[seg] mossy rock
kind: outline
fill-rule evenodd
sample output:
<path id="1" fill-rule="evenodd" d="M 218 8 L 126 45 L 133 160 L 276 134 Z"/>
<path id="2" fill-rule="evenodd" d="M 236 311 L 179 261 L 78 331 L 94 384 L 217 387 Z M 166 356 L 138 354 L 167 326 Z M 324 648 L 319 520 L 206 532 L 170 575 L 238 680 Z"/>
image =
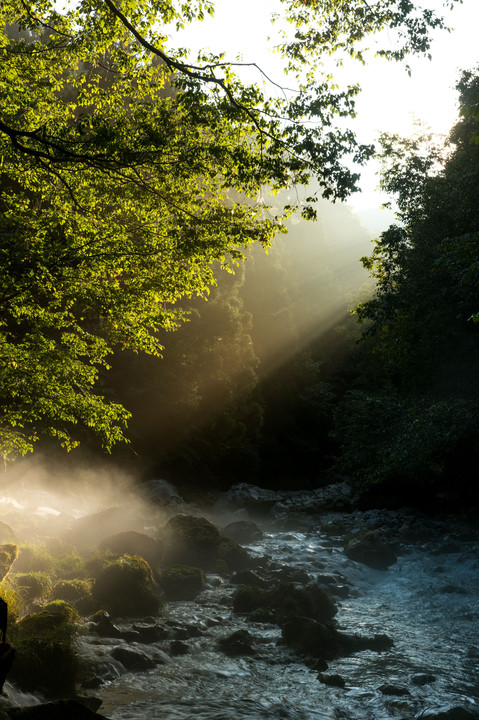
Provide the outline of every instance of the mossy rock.
<path id="1" fill-rule="evenodd" d="M 32 600 L 47 596 L 51 590 L 51 583 L 50 576 L 46 573 L 36 571 L 38 572 L 20 573 L 16 573 L 12 578 L 15 588 L 21 597 L 26 602 L 31 602 Z"/>
<path id="2" fill-rule="evenodd" d="M 122 616 L 141 617 L 158 613 L 161 605 L 161 598 L 154 584 L 151 567 L 144 559 L 137 556 L 124 555 L 105 567 L 96 578 L 92 591 L 92 595 L 98 607 L 105 609 L 114 616 Z"/>
<path id="3" fill-rule="evenodd" d="M 10 570 L 13 564 L 16 560 L 18 555 L 18 549 L 16 545 L 9 543 L 0 546 L 0 581 L 3 580 Z"/>
<path id="4" fill-rule="evenodd" d="M 74 602 L 81 599 L 91 597 L 92 581 L 79 579 L 73 579 L 71 580 L 61 580 L 56 583 L 52 591 L 52 597 L 57 600 L 63 600 L 71 602 Z"/>
<path id="5" fill-rule="evenodd" d="M 73 694 L 80 672 L 80 664 L 75 651 L 75 640 L 80 619 L 78 613 L 66 603 L 58 601 L 44 606 L 39 612 L 26 616 L 11 628 L 12 641 L 17 648 L 16 659 L 9 676 L 25 690 L 39 692 L 50 697 L 59 697 Z"/>
<path id="6" fill-rule="evenodd" d="M 204 588 L 206 583 L 204 572 L 199 568 L 181 565 L 174 565 L 163 571 L 159 579 L 159 585 L 169 600 L 190 600 L 196 597 Z"/>
<path id="7" fill-rule="evenodd" d="M 114 554 L 123 555 L 139 556 L 145 559 L 153 569 L 161 565 L 163 557 L 163 547 L 160 542 L 147 534 L 134 531 L 127 531 L 115 534 L 105 538 L 100 542 L 98 546 L 101 551 L 109 551 Z"/>
<path id="8" fill-rule="evenodd" d="M 165 544 L 165 562 L 172 564 L 183 564 L 208 569 L 214 566 L 218 556 L 218 545 L 220 538 L 219 530 L 205 518 L 181 514 L 172 517 L 160 531 L 160 538 Z"/>
<path id="9" fill-rule="evenodd" d="M 0 544 L 16 544 L 16 539 L 15 534 L 12 528 L 6 523 L 0 520 Z"/>

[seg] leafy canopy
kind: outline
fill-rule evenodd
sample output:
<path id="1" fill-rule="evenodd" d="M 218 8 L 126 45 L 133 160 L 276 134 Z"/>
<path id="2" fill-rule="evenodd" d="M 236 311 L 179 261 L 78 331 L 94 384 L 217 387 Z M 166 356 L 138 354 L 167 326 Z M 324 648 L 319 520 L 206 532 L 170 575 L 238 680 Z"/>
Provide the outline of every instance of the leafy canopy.
<path id="1" fill-rule="evenodd" d="M 214 12 L 212 0 L 185 2 L 170 0 L 83 0 L 63 8 L 50 0 L 3 0 L 0 9 L 0 267 L 2 275 L 0 311 L 0 435 L 4 459 L 30 451 L 41 432 L 56 436 L 67 449 L 77 444 L 76 425 L 95 429 L 107 449 L 122 437 L 128 411 L 107 399 L 100 381 L 112 352 L 121 347 L 159 355 L 158 329 L 174 329 L 184 317 L 178 303 L 183 297 L 206 296 L 213 279 L 212 262 L 227 265 L 242 258 L 242 249 L 255 240 L 268 245 L 292 207 L 273 213 L 256 200 L 263 187 L 276 191 L 317 178 L 324 196 L 343 199 L 355 188 L 358 177 L 343 164 L 347 157 L 361 164 L 373 150 L 359 144 L 350 130 L 335 127 L 336 119 L 353 115 L 357 86 L 338 89 L 329 75 L 320 72 L 322 57 L 337 52 L 360 57 L 368 34 L 387 27 L 397 30 L 397 47 L 381 51 L 392 58 L 429 50 L 429 30 L 442 25 L 442 19 L 406 0 L 280 0 L 281 13 L 289 22 L 280 44 L 294 90 L 264 94 L 261 74 L 257 84 L 243 84 L 240 64 L 228 62 L 223 54 L 203 56 L 191 65 L 184 52 L 169 50 L 166 33 L 175 28 L 177 39 L 186 25 Z M 303 215 L 314 218 L 313 206 L 307 205 Z"/>

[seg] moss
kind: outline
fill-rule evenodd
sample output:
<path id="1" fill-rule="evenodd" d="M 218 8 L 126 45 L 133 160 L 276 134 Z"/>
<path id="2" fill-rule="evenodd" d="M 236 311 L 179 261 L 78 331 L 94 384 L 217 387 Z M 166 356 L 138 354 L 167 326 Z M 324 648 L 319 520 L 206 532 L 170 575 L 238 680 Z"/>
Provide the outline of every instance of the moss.
<path id="1" fill-rule="evenodd" d="M 41 598 L 46 596 L 50 593 L 52 585 L 49 575 L 44 572 L 37 571 L 33 572 L 12 574 L 11 581 L 18 593 L 24 601 L 29 602 L 35 599 Z"/>
<path id="2" fill-rule="evenodd" d="M 0 580 L 3 580 L 10 570 L 11 567 L 17 558 L 18 553 L 18 549 L 16 545 L 12 544 L 4 544 L 0 546 Z"/>
<path id="3" fill-rule="evenodd" d="M 7 603 L 8 609 L 8 620 L 10 625 L 14 625 L 23 612 L 24 602 L 11 581 L 10 577 L 8 577 L 1 582 L 0 583 L 0 597 Z"/>
<path id="4" fill-rule="evenodd" d="M 141 616 L 155 614 L 159 611 L 162 602 L 154 584 L 151 568 L 145 560 L 137 556 L 125 555 L 116 559 L 104 568 L 96 578 L 92 593 L 98 606 L 109 611 L 113 616 Z"/>
<path id="5" fill-rule="evenodd" d="M 57 600 L 74 601 L 78 600 L 82 598 L 87 598 L 91 596 L 92 584 L 92 580 L 72 579 L 61 580 L 56 583 L 52 591 L 52 597 Z"/>
<path id="6" fill-rule="evenodd" d="M 73 552 L 55 557 L 55 565 L 54 570 L 55 576 L 59 579 L 69 580 L 80 579 L 86 579 L 90 574 L 87 569 L 85 559 L 77 553 Z"/>
<path id="7" fill-rule="evenodd" d="M 78 613 L 65 602 L 57 601 L 44 606 L 39 612 L 26 616 L 12 627 L 10 634 L 17 649 L 16 660 L 9 676 L 27 690 L 41 692 L 50 697 L 58 697 L 72 694 L 79 676 L 80 664 L 75 651 L 75 640 L 80 619 Z"/>
<path id="8" fill-rule="evenodd" d="M 189 600 L 194 598 L 200 592 L 204 589 L 206 580 L 203 572 L 200 568 L 182 565 L 174 565 L 162 572 L 159 581 L 160 586 L 169 600 Z"/>

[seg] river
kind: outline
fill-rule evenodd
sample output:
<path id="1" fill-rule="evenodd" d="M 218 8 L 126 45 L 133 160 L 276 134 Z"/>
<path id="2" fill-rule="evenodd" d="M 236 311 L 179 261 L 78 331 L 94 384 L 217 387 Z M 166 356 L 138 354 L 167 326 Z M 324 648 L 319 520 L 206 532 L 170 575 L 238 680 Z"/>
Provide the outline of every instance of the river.
<path id="1" fill-rule="evenodd" d="M 474 714 L 478 712 L 479 686 L 477 663 L 479 656 L 479 550 L 477 526 L 468 516 L 428 516 L 406 509 L 400 511 L 302 512 L 299 501 L 253 518 L 264 531 L 263 539 L 247 546 L 252 556 L 268 556 L 281 566 L 307 574 L 309 580 L 329 584 L 339 595 L 337 621 L 341 630 L 368 635 L 385 632 L 394 642 L 392 649 L 379 653 L 368 650 L 329 662 L 328 674 L 338 674 L 345 680 L 345 688 L 330 687 L 318 681 L 318 671 L 303 664 L 294 652 L 281 643 L 281 630 L 274 624 L 250 623 L 233 612 L 230 599 L 236 587 L 217 574 L 208 574 L 208 587 L 192 602 L 169 602 L 165 611 L 172 626 L 194 626 L 199 632 L 187 640 L 188 652 L 145 672 L 123 673 L 97 691 L 103 701 L 101 712 L 113 720 L 251 720 L 257 719 L 310 720 L 406 720 L 445 708 L 461 706 Z M 345 533 L 359 529 L 377 529 L 398 546 L 398 561 L 386 571 L 375 570 L 347 558 L 343 550 Z M 227 658 L 216 646 L 219 638 L 245 627 L 254 637 L 255 656 Z M 163 640 L 155 647 L 168 651 L 169 640 Z M 211 512 L 209 518 L 220 525 L 224 520 Z M 85 652 L 98 652 L 98 646 L 90 646 Z"/>

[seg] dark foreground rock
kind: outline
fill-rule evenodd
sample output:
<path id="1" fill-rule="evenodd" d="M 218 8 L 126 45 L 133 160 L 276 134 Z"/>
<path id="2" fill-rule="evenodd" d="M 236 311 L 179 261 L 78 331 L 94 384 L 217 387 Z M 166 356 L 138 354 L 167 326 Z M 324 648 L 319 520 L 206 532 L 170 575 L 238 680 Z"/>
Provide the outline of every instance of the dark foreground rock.
<path id="1" fill-rule="evenodd" d="M 348 539 L 344 549 L 345 553 L 349 559 L 362 563 L 374 569 L 385 570 L 392 565 L 396 563 L 397 557 L 391 545 L 384 543 L 376 532 L 358 532 Z"/>
<path id="2" fill-rule="evenodd" d="M 82 703 L 76 700 L 59 700 L 51 703 L 43 703 L 38 705 L 27 707 L 11 708 L 6 711 L 6 717 L 10 720 L 107 720 L 106 717 L 95 712 Z"/>

